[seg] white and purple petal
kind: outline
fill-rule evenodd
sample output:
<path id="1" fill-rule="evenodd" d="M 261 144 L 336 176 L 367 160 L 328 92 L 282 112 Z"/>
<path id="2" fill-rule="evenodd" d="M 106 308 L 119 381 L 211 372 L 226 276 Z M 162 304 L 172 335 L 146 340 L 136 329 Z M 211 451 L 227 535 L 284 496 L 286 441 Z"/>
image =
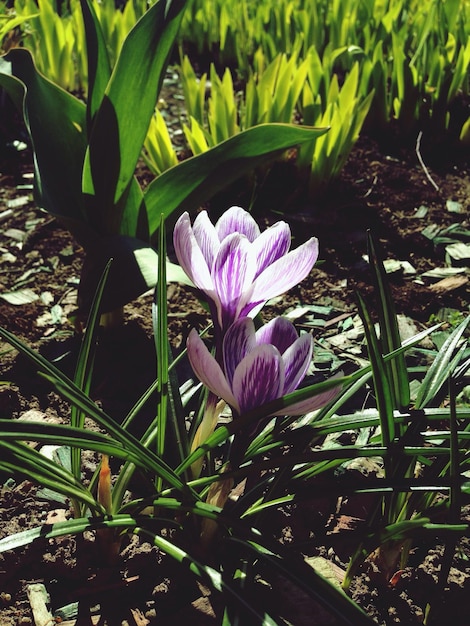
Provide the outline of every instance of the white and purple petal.
<path id="1" fill-rule="evenodd" d="M 270 265 L 279 258 L 287 254 L 289 250 L 291 242 L 291 234 L 289 226 L 285 222 L 281 221 L 268 228 L 257 237 L 253 243 L 257 260 L 257 269 L 255 278 Z"/>
<path id="2" fill-rule="evenodd" d="M 293 324 L 283 317 L 278 317 L 273 319 L 261 327 L 256 332 L 256 340 L 257 344 L 265 343 L 274 344 L 282 355 L 298 338 L 298 334 Z"/>
<path id="3" fill-rule="evenodd" d="M 256 347 L 255 328 L 252 318 L 240 318 L 231 325 L 225 335 L 223 342 L 223 354 L 225 375 L 229 384 L 232 385 L 234 373 L 237 366 L 245 357 L 249 353 Z"/>
<path id="4" fill-rule="evenodd" d="M 241 315 L 246 315 L 245 309 L 250 311 L 261 302 L 264 302 L 287 291 L 300 282 L 309 274 L 318 257 L 318 239 L 312 238 L 296 249 L 291 251 L 286 255 L 278 259 L 264 270 L 255 280 L 250 300 L 241 312 Z"/>
<path id="5" fill-rule="evenodd" d="M 220 245 L 219 239 L 214 226 L 210 220 L 207 211 L 202 211 L 197 216 L 192 227 L 194 235 L 208 266 L 211 271 L 214 260 Z"/>
<path id="6" fill-rule="evenodd" d="M 224 400 L 238 412 L 240 409 L 221 368 L 215 359 L 211 354 L 195 329 L 192 329 L 188 337 L 187 344 L 188 357 L 193 370 L 200 381 L 211 391 L 217 396 Z"/>
<path id="7" fill-rule="evenodd" d="M 196 286 L 207 294 L 214 298 L 214 287 L 210 271 L 203 254 L 192 230 L 189 214 L 185 212 L 180 217 L 175 224 L 173 236 L 175 252 L 181 266 Z"/>
<path id="8" fill-rule="evenodd" d="M 219 325 L 225 329 L 238 317 L 239 302 L 243 300 L 243 293 L 247 286 L 252 286 L 255 267 L 251 246 L 246 236 L 234 233 L 224 239 L 220 246 L 218 253 L 215 259 L 212 274 L 214 287 L 220 304 L 219 317 Z"/>
<path id="9" fill-rule="evenodd" d="M 245 235 L 250 242 L 253 242 L 260 234 L 260 230 L 258 225 L 252 216 L 242 208 L 237 206 L 233 206 L 223 213 L 214 227 L 221 243 L 227 236 L 236 232 Z"/>
<path id="10" fill-rule="evenodd" d="M 297 388 L 304 378 L 311 362 L 313 350 L 313 339 L 310 334 L 305 333 L 298 338 L 282 355 L 285 368 L 285 381 L 282 395 L 289 394 Z"/>
<path id="11" fill-rule="evenodd" d="M 323 407 L 337 396 L 341 390 L 342 386 L 339 385 L 305 400 L 293 404 L 285 409 L 285 413 L 288 415 L 304 415 L 310 412 L 315 411 Z"/>
<path id="12" fill-rule="evenodd" d="M 270 401 L 279 397 L 284 385 L 284 366 L 279 351 L 272 345 L 263 344 L 257 347 L 245 357 L 237 367 L 233 377 L 232 390 L 240 409 L 240 414 L 261 406 Z"/>

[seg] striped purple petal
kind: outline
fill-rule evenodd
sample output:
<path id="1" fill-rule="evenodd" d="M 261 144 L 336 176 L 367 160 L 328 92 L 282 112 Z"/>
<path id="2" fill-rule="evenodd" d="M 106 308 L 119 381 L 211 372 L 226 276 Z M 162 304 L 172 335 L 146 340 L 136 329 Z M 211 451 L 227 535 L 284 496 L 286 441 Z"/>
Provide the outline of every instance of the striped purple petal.
<path id="1" fill-rule="evenodd" d="M 228 236 L 236 232 L 246 236 L 249 241 L 252 242 L 260 235 L 260 230 L 258 225 L 251 215 L 241 207 L 234 206 L 225 211 L 224 213 L 219 219 L 216 224 L 215 227 L 220 243 Z"/>
<path id="2" fill-rule="evenodd" d="M 256 347 L 255 330 L 254 321 L 250 318 L 241 318 L 234 322 L 230 327 L 226 333 L 223 342 L 223 348 L 224 368 L 226 377 L 229 384 L 232 385 L 234 373 L 236 368 L 246 355 Z"/>
<path id="3" fill-rule="evenodd" d="M 304 415 L 307 413 L 320 409 L 336 397 L 340 393 L 342 386 L 338 384 L 338 386 L 316 395 L 311 398 L 293 404 L 286 408 L 286 414 L 291 415 Z"/>
<path id="4" fill-rule="evenodd" d="M 272 345 L 263 344 L 257 347 L 245 357 L 237 367 L 233 377 L 232 390 L 240 409 L 240 415 L 279 397 L 284 385 L 284 366 L 278 350 Z"/>
<path id="5" fill-rule="evenodd" d="M 255 278 L 277 259 L 287 254 L 291 243 L 291 235 L 289 226 L 282 221 L 275 224 L 267 229 L 257 237 L 253 244 L 256 253 L 257 263 L 257 270 Z"/>
<path id="6" fill-rule="evenodd" d="M 188 357 L 194 372 L 199 380 L 211 391 L 217 396 L 224 400 L 239 413 L 239 407 L 221 368 L 209 351 L 195 329 L 192 329 L 188 337 L 187 344 Z"/>
<path id="7" fill-rule="evenodd" d="M 175 252 L 179 262 L 185 272 L 197 287 L 213 297 L 214 295 L 214 287 L 209 268 L 192 230 L 189 214 L 185 212 L 180 217 L 175 224 L 173 236 Z"/>
<path id="8" fill-rule="evenodd" d="M 222 328 L 227 328 L 237 318 L 239 304 L 242 299 L 244 291 L 247 285 L 252 286 L 255 268 L 251 244 L 246 237 L 235 232 L 223 240 L 214 262 L 212 273 L 214 286 L 220 303 L 219 322 Z"/>
<path id="9" fill-rule="evenodd" d="M 296 389 L 305 377 L 312 358 L 313 348 L 313 338 L 308 333 L 302 335 L 286 350 L 282 356 L 285 368 L 285 381 L 282 396 L 290 393 Z"/>
<path id="10" fill-rule="evenodd" d="M 220 246 L 219 239 L 214 226 L 210 220 L 207 211 L 202 211 L 197 216 L 192 227 L 194 235 L 208 266 L 209 270 L 212 268 L 215 257 Z"/>
<path id="11" fill-rule="evenodd" d="M 293 324 L 283 317 L 277 317 L 261 327 L 256 332 L 256 344 L 266 343 L 275 345 L 282 355 L 298 338 L 298 334 Z"/>
<path id="12" fill-rule="evenodd" d="M 286 255 L 278 259 L 264 270 L 256 279 L 254 283 L 250 301 L 246 306 L 252 309 L 255 305 L 281 294 L 285 292 L 303 280 L 310 272 L 318 256 L 318 239 L 312 238 Z M 245 310 L 241 310 L 241 315 L 246 315 Z"/>

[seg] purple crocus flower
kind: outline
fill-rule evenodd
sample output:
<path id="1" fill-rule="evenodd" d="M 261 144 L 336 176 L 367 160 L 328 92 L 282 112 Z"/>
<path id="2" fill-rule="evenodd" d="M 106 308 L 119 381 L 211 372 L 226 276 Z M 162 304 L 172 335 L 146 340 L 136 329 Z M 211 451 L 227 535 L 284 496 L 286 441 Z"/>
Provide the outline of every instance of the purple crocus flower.
<path id="1" fill-rule="evenodd" d="M 310 334 L 304 334 L 299 337 L 293 325 L 284 318 L 275 318 L 255 332 L 253 319 L 245 317 L 238 320 L 228 329 L 223 340 L 223 369 L 211 354 L 198 334 L 196 330 L 192 330 L 188 338 L 187 347 L 189 359 L 193 369 L 199 380 L 205 384 L 212 393 L 226 401 L 232 408 L 236 414 L 240 415 L 292 392 L 297 388 L 304 378 L 311 361 L 313 349 L 313 340 Z M 328 391 L 292 405 L 286 408 L 286 415 L 301 415 L 319 408 L 325 404 L 338 393 L 338 386 Z"/>
<path id="2" fill-rule="evenodd" d="M 291 237 L 290 229 L 287 223 L 280 221 L 268 228 L 262 233 L 252 216 L 242 208 L 235 206 L 227 210 L 213 226 L 206 211 L 199 213 L 192 226 L 187 211 L 178 220 L 174 229 L 174 246 L 179 263 L 195 285 L 209 297 L 214 322 L 223 335 L 232 323 L 240 317 L 256 316 L 266 301 L 287 291 L 306 277 L 311 270 L 318 257 L 318 241 L 314 236 L 294 250 L 289 252 Z"/>

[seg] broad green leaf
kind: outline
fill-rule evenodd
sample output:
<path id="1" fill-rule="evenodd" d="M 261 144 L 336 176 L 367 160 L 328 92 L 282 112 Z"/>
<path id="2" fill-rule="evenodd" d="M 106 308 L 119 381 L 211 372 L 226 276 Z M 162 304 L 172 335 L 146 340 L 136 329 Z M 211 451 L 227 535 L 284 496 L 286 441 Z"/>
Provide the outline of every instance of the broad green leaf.
<path id="1" fill-rule="evenodd" d="M 25 121 L 30 135 L 35 155 L 35 173 L 36 199 L 39 206 L 63 219 L 66 224 L 81 243 L 90 239 L 91 233 L 83 219 L 81 200 L 81 173 L 86 147 L 86 107 L 82 102 L 45 78 L 36 70 L 30 51 L 16 47 L 3 58 L 11 64 L 12 75 L 23 83 Z M 18 101 L 18 85 L 12 83 L 12 77 L 0 73 L 0 84 L 6 88 L 16 102 Z"/>
<path id="2" fill-rule="evenodd" d="M 244 175 L 269 162 L 289 148 L 301 144 L 327 132 L 327 129 L 311 128 L 280 124 L 265 124 L 248 129 L 227 140 L 204 153 L 189 159 L 166 171 L 149 185 L 144 193 L 151 236 L 155 233 L 158 227 L 161 213 L 167 218 L 174 212 L 193 209 L 209 199 L 217 192 Z"/>
<path id="3" fill-rule="evenodd" d="M 103 33 L 93 5 L 89 0 L 80 0 L 85 29 L 88 64 L 88 89 L 87 112 L 87 119 L 89 132 L 91 132 L 93 119 L 102 101 L 106 87 L 111 75 L 111 66 Z"/>
<path id="4" fill-rule="evenodd" d="M 156 251 L 145 242 L 135 238 L 122 235 L 102 237 L 96 245 L 90 248 L 83 264 L 79 288 L 78 301 L 80 310 L 86 313 L 89 310 L 98 285 L 99 278 L 110 258 L 114 259 L 103 294 L 102 303 L 102 312 L 107 313 L 117 309 L 155 286 L 158 273 L 158 257 Z"/>
<path id="5" fill-rule="evenodd" d="M 156 103 L 165 71 L 187 0 L 158 0 L 143 16 L 127 36 L 96 116 L 91 136 L 84 170 L 83 189 L 85 193 L 94 197 L 94 210 L 113 214 L 116 206 L 129 188 Z M 109 215 L 104 219 L 114 219 Z"/>

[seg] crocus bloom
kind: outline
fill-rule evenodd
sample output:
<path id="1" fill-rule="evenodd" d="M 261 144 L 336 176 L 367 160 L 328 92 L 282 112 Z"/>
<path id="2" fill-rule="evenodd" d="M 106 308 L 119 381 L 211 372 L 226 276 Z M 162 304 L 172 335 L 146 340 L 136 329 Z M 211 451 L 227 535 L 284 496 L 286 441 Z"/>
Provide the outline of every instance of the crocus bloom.
<path id="1" fill-rule="evenodd" d="M 318 256 L 318 241 L 314 236 L 294 250 L 289 252 L 291 237 L 290 229 L 287 223 L 280 221 L 268 228 L 262 233 L 252 216 L 242 208 L 234 206 L 227 210 L 213 226 L 206 211 L 199 213 L 192 226 L 187 211 L 178 220 L 174 229 L 174 246 L 179 263 L 195 285 L 208 296 L 214 321 L 223 335 L 232 323 L 240 317 L 255 316 L 267 300 L 283 293 L 297 284 L 309 274 Z"/>
<path id="2" fill-rule="evenodd" d="M 276 318 L 256 331 L 252 318 L 240 318 L 228 329 L 223 341 L 223 369 L 211 354 L 198 334 L 196 330 L 192 330 L 188 338 L 187 347 L 189 359 L 196 375 L 214 394 L 227 402 L 238 416 L 294 391 L 304 379 L 312 358 L 313 340 L 310 334 L 304 334 L 299 337 L 293 325 L 284 318 Z M 300 415 L 317 409 L 324 405 L 338 393 L 338 386 L 325 392 L 287 407 L 285 413 L 291 415 Z"/>

